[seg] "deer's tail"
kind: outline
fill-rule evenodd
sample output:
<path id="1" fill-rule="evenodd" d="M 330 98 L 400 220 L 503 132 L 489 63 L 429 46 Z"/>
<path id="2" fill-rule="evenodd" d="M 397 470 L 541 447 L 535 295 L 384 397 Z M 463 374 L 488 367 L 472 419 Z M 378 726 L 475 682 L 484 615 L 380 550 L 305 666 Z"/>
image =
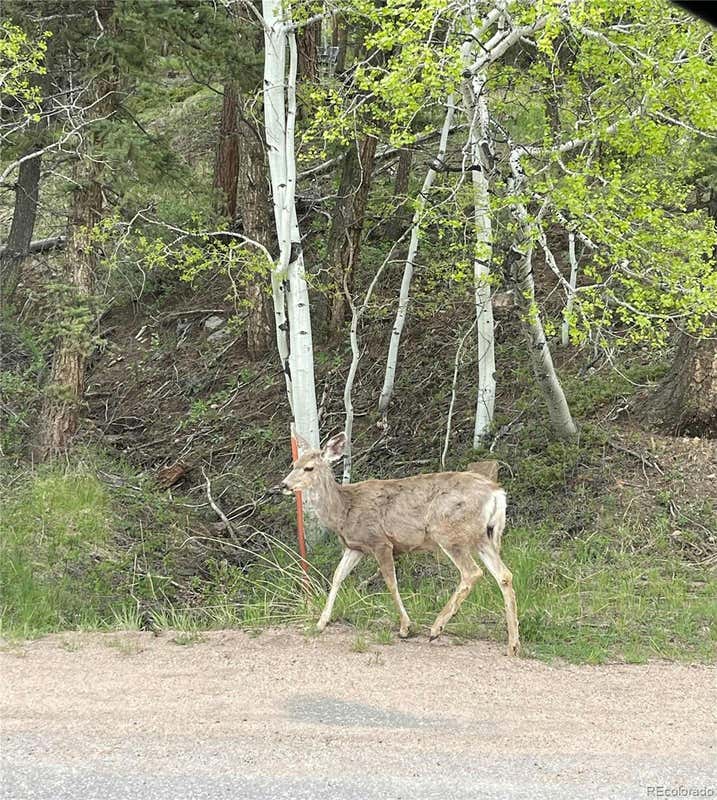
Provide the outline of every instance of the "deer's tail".
<path id="1" fill-rule="evenodd" d="M 503 489 L 498 488 L 493 491 L 493 505 L 490 516 L 487 523 L 487 530 L 488 536 L 493 542 L 498 552 L 500 552 L 502 534 L 505 526 L 506 518 L 506 494 Z"/>

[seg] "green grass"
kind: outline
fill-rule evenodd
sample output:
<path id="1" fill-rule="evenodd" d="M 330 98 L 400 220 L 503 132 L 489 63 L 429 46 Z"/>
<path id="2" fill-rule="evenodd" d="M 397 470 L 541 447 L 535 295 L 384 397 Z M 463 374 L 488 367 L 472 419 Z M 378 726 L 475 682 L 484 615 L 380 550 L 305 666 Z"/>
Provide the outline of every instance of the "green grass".
<path id="1" fill-rule="evenodd" d="M 137 485 L 138 476 L 123 472 L 122 464 L 109 464 L 94 454 L 71 465 L 55 463 L 27 473 L 16 473 L 0 491 L 0 633 L 4 636 L 29 637 L 53 631 L 80 629 L 139 629 L 143 624 L 143 614 L 178 598 L 172 574 L 178 570 L 187 549 L 181 542 L 187 538 L 180 518 L 170 510 L 165 499 L 154 490 Z M 114 474 L 103 471 L 111 466 Z"/>
<path id="2" fill-rule="evenodd" d="M 514 574 L 524 652 L 528 655 L 546 659 L 559 657 L 578 662 L 599 663 L 611 660 L 638 662 L 653 658 L 706 661 L 716 656 L 714 633 L 711 623 L 717 613 L 717 595 L 707 570 L 654 555 L 642 557 L 620 549 L 620 533 L 578 539 L 559 548 L 551 547 L 547 532 L 512 529 L 504 548 L 504 558 Z M 399 583 L 404 602 L 414 622 L 420 626 L 423 634 L 455 587 L 456 574 L 451 565 L 436 561 L 434 556 L 407 558 L 399 566 Z M 496 583 L 486 573 L 447 628 L 447 632 L 463 637 L 506 640 L 502 598 Z M 363 629 L 394 630 L 397 625 L 396 614 L 387 592 L 359 593 L 356 587 L 359 578 L 347 581 L 337 601 L 335 615 Z"/>
<path id="3" fill-rule="evenodd" d="M 174 632 L 176 644 L 195 644 L 204 630 L 226 628 L 257 630 L 268 625 L 295 624 L 310 631 L 318 618 L 340 550 L 335 540 L 315 549 L 308 578 L 304 578 L 293 546 L 263 534 L 244 545 L 202 536 L 186 528 L 159 493 L 136 485 L 137 477 L 108 484 L 98 478 L 97 464 L 54 466 L 23 476 L 3 491 L 4 510 L 0 524 L 0 632 L 6 637 L 27 637 L 58 630 L 147 628 Z M 570 535 L 537 527 L 511 525 L 504 539 L 504 559 L 514 575 L 524 654 L 543 659 L 564 658 L 577 663 L 599 663 L 612 660 L 638 662 L 653 658 L 693 661 L 713 661 L 716 653 L 713 621 L 717 612 L 716 584 L 708 568 L 687 560 L 676 549 L 668 519 L 657 514 L 645 531 L 613 514 L 607 502 L 598 528 Z M 376 569 L 368 557 L 342 587 L 332 618 L 355 626 L 357 652 L 372 643 L 391 644 L 397 635 L 398 620 L 391 598 L 380 580 L 360 586 Z M 398 562 L 399 588 L 419 635 L 423 635 L 456 586 L 457 576 L 451 564 L 430 554 L 403 556 Z M 457 641 L 478 638 L 505 642 L 505 623 L 501 592 L 487 573 L 446 629 Z M 214 554 L 188 565 L 181 561 L 186 548 L 220 546 L 223 557 Z"/>
<path id="4" fill-rule="evenodd" d="M 558 544 L 545 529 L 512 528 L 505 538 L 504 558 L 514 574 L 524 654 L 543 659 L 564 658 L 577 663 L 640 662 L 656 658 L 690 661 L 711 661 L 717 653 L 711 623 L 717 611 L 717 595 L 708 568 L 675 559 L 667 540 L 669 530 L 655 532 L 648 551 L 635 532 L 617 527 L 610 533 L 592 533 Z M 311 598 L 303 599 L 301 571 L 291 549 L 276 542 L 259 563 L 222 585 L 224 602 L 237 609 L 235 620 L 240 626 L 291 623 L 313 624 L 318 617 L 333 568 L 339 557 L 338 544 L 330 543 L 314 551 L 310 577 Z M 353 625 L 358 632 L 354 649 L 363 649 L 371 641 L 388 645 L 397 633 L 397 615 L 390 596 L 381 583 L 376 588 L 359 588 L 376 567 L 368 558 L 342 586 L 332 619 Z M 423 635 L 456 586 L 457 576 L 452 565 L 429 554 L 401 557 L 398 567 L 400 590 L 409 613 Z M 502 594 L 487 572 L 447 628 L 447 633 L 466 639 L 481 638 L 506 641 Z M 214 602 L 219 601 L 214 583 Z"/>
<path id="5" fill-rule="evenodd" d="M 25 633 L 74 627 L 96 627 L 100 619 L 99 600 L 112 592 L 106 567 L 108 560 L 108 499 L 99 481 L 91 475 L 80 472 L 68 475 L 48 471 L 23 485 L 4 506 L 0 544 L 0 599 L 3 628 Z M 85 591 L 81 595 L 77 590 L 80 583 Z"/>

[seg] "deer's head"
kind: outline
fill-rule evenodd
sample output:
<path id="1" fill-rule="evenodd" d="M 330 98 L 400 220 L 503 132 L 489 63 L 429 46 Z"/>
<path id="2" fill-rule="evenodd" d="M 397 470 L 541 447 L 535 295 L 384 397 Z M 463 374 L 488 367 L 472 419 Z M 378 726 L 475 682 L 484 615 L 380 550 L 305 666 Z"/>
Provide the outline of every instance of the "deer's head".
<path id="1" fill-rule="evenodd" d="M 293 464 L 293 470 L 280 482 L 280 488 L 283 494 L 289 495 L 297 491 L 304 491 L 312 488 L 317 482 L 320 476 L 331 470 L 330 464 L 340 459 L 343 455 L 346 444 L 346 436 L 343 432 L 331 438 L 321 450 L 309 449 Z"/>

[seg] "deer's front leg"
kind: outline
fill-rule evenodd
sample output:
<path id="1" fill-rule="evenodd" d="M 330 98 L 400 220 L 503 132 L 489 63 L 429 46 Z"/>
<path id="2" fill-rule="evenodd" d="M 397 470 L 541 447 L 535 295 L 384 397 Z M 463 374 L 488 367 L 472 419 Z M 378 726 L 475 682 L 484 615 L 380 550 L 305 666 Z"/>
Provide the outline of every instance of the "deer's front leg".
<path id="1" fill-rule="evenodd" d="M 404 606 L 398 590 L 393 553 L 393 549 L 390 544 L 376 550 L 374 554 L 377 560 L 386 584 L 392 596 L 400 616 L 400 621 L 399 636 L 406 639 L 410 633 L 411 621 Z"/>
<path id="2" fill-rule="evenodd" d="M 344 552 L 340 561 L 334 573 L 331 587 L 326 605 L 317 624 L 317 631 L 323 631 L 330 619 L 333 608 L 340 586 L 344 580 L 351 572 L 364 555 L 360 551 L 347 548 Z"/>

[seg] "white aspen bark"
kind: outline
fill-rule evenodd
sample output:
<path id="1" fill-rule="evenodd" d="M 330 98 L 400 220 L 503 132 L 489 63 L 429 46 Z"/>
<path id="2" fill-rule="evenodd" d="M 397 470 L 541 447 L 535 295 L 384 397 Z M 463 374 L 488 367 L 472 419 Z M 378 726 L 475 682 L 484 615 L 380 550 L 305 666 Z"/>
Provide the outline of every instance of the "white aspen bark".
<path id="1" fill-rule="evenodd" d="M 490 272 L 493 251 L 491 210 L 489 198 L 490 150 L 489 125 L 489 113 L 486 94 L 486 73 L 480 72 L 464 80 L 463 89 L 464 110 L 470 121 L 468 147 L 471 159 L 474 203 L 474 217 L 475 239 L 473 264 L 474 270 L 474 288 L 478 350 L 478 390 L 473 442 L 473 447 L 478 448 L 489 438 L 493 422 L 496 390 L 495 373 L 494 321 L 491 297 Z M 468 41 L 464 51 L 464 60 L 470 61 L 472 40 Z"/>
<path id="2" fill-rule="evenodd" d="M 578 266 L 575 249 L 575 232 L 571 230 L 568 233 L 568 243 L 569 261 L 571 266 L 571 270 L 569 282 L 570 290 L 566 302 L 564 318 L 561 330 L 561 343 L 563 347 L 569 346 L 569 334 L 570 330 L 569 317 L 572 311 L 577 282 Z"/>
<path id="3" fill-rule="evenodd" d="M 265 125 L 275 222 L 280 252 L 278 261 L 272 272 L 272 287 L 277 345 L 285 375 L 288 396 L 298 441 L 318 450 L 320 442 L 317 405 L 315 391 L 311 319 L 301 239 L 295 205 L 296 168 L 294 142 L 296 114 L 296 79 L 298 58 L 294 28 L 290 24 L 290 9 L 286 7 L 283 20 L 279 15 L 282 7 L 274 0 L 262 0 L 265 36 L 264 93 Z M 309 547 L 322 539 L 322 533 L 315 516 L 310 493 L 305 493 L 303 506 L 306 541 Z M 287 77 L 286 53 L 287 46 L 290 54 Z"/>
<path id="4" fill-rule="evenodd" d="M 378 406 L 384 425 L 386 424 L 387 413 L 394 389 L 400 339 L 405 323 L 409 302 L 409 297 L 414 265 L 418 250 L 420 238 L 420 228 L 430 191 L 438 172 L 442 167 L 455 110 L 453 94 L 447 99 L 447 109 L 442 128 L 436 159 L 429 168 L 416 201 L 416 207 L 412 219 L 410 240 L 400 290 L 398 307 L 389 344 L 384 380 Z"/>
<path id="5" fill-rule="evenodd" d="M 289 248 L 282 250 L 281 264 L 287 267 L 289 290 L 287 300 L 290 341 L 290 362 L 293 402 L 293 413 L 298 432 L 313 448 L 318 448 L 320 443 L 314 371 L 312 329 L 308 289 L 305 277 L 305 266 L 295 202 L 296 176 L 295 144 L 294 139 L 297 108 L 296 95 L 296 82 L 298 59 L 295 30 L 291 28 L 288 32 L 290 59 L 285 149 L 286 159 L 286 189 L 284 195 L 284 227 Z"/>
<path id="6" fill-rule="evenodd" d="M 345 425 L 346 442 L 344 454 L 342 483 L 349 483 L 351 479 L 352 461 L 352 436 L 354 413 L 352 398 L 353 385 L 361 357 L 358 339 L 358 331 L 360 320 L 367 309 L 374 290 L 383 272 L 393 257 L 394 249 L 404 237 L 400 237 L 394 244 L 375 274 L 367 290 L 361 305 L 357 307 L 353 300 L 349 299 L 352 315 L 350 331 L 350 341 L 352 353 L 352 358 L 344 389 Z"/>
<path id="7" fill-rule="evenodd" d="M 283 27 L 275 12 L 275 6 L 271 0 L 264 0 L 263 4 L 265 53 L 263 98 L 264 102 L 265 132 L 276 230 L 281 246 L 282 242 L 282 226 L 283 188 L 286 184 L 284 151 L 285 135 L 284 88 L 286 37 Z M 272 295 L 277 348 L 285 377 L 288 400 L 293 414 L 293 399 L 290 366 L 289 328 L 286 310 L 286 272 L 282 273 L 282 264 L 281 260 L 274 265 L 271 273 Z"/>
<path id="8" fill-rule="evenodd" d="M 513 278 L 517 286 L 516 295 L 522 315 L 522 322 L 529 348 L 529 355 L 534 373 L 544 396 L 554 432 L 562 438 L 574 438 L 578 433 L 555 368 L 536 302 L 532 260 L 533 247 L 531 226 L 526 207 L 520 200 L 516 200 L 511 209 L 521 235 L 520 246 L 512 248 L 515 259 L 513 270 Z M 524 174 L 520 162 L 521 150 L 513 149 L 510 156 L 510 162 L 512 177 L 509 188 L 512 195 L 519 199 L 522 189 Z"/>
<path id="9" fill-rule="evenodd" d="M 345 422 L 344 427 L 346 442 L 343 458 L 343 467 L 342 484 L 350 483 L 352 466 L 352 439 L 354 412 L 352 397 L 353 384 L 360 360 L 360 352 L 358 342 L 358 326 L 361 313 L 366 307 L 367 303 L 358 311 L 355 304 L 351 302 L 352 317 L 350 331 L 350 341 L 352 353 L 352 359 L 344 389 Z"/>
<path id="10" fill-rule="evenodd" d="M 312 333 L 309 303 L 300 233 L 295 208 L 296 169 L 294 143 L 296 112 L 296 88 L 297 52 L 294 28 L 278 15 L 280 9 L 275 0 L 263 0 L 262 7 L 265 29 L 264 104 L 266 137 L 276 228 L 280 251 L 278 263 L 272 273 L 272 284 L 277 345 L 287 381 L 287 391 L 298 434 L 312 447 L 319 447 L 319 431 L 314 379 Z M 288 79 L 286 72 L 286 47 L 290 52 Z"/>

